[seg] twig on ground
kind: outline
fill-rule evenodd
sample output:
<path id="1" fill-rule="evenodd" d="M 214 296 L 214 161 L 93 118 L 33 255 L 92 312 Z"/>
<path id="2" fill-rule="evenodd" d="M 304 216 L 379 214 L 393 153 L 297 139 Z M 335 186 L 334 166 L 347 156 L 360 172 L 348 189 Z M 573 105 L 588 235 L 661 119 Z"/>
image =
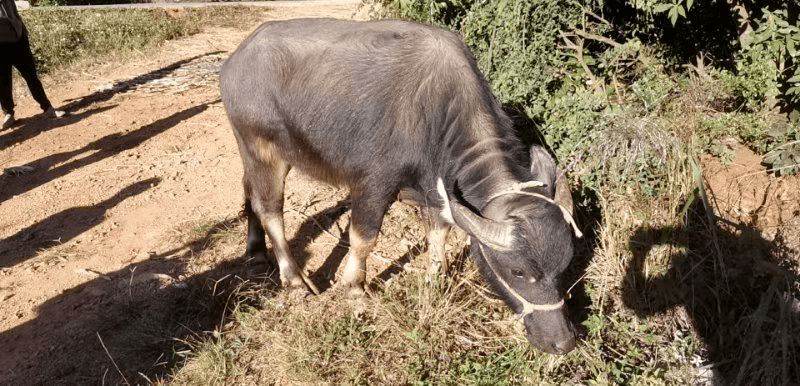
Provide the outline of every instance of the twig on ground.
<path id="1" fill-rule="evenodd" d="M 109 351 L 105 345 L 98 331 L 96 334 L 99 340 L 101 345 L 114 366 L 126 385 L 130 386 L 130 384 L 124 375 L 111 355 Z"/>

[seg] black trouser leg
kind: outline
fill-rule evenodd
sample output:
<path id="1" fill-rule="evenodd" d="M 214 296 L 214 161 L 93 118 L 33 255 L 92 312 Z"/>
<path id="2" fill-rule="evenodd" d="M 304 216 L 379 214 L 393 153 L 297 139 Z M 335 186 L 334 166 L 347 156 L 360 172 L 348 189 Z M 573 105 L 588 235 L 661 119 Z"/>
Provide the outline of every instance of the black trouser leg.
<path id="1" fill-rule="evenodd" d="M 33 97 L 39 104 L 42 110 L 45 111 L 52 107 L 51 103 L 47 97 L 45 92 L 36 72 L 36 68 L 35 63 L 27 35 L 24 35 L 16 44 L 16 51 L 12 57 L 13 63 L 27 83 L 29 89 Z"/>
<path id="2" fill-rule="evenodd" d="M 5 54 L 0 56 L 0 105 L 4 114 L 14 114 L 14 105 L 12 89 L 12 70 L 11 55 Z M 0 43 L 0 52 L 10 53 L 11 47 L 14 43 Z"/>

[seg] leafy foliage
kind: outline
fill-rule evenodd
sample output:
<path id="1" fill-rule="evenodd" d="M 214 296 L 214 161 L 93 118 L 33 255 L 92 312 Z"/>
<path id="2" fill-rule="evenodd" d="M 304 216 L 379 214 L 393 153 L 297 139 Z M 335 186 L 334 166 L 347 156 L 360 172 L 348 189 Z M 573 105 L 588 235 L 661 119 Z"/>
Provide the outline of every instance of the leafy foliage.
<path id="1" fill-rule="evenodd" d="M 684 5 L 684 1 L 678 0 L 673 0 L 673 3 L 666 3 L 658 4 L 653 7 L 653 12 L 659 13 L 666 12 L 672 24 L 675 25 L 679 17 L 686 17 L 686 10 L 690 9 L 693 4 L 693 0 L 686 0 Z"/>
<path id="2" fill-rule="evenodd" d="M 478 59 L 478 64 L 492 84 L 493 90 L 500 100 L 505 103 L 517 106 L 523 106 L 527 113 L 536 117 L 544 112 L 548 100 L 560 89 L 564 73 L 558 73 L 557 69 L 563 67 L 563 58 L 554 44 L 559 38 L 559 32 L 573 30 L 582 20 L 582 13 L 579 5 L 571 2 L 542 1 L 493 1 L 478 3 L 471 9 L 464 21 L 463 30 L 465 40 L 470 46 Z"/>
<path id="3" fill-rule="evenodd" d="M 732 137 L 767 155 L 765 160 L 777 174 L 797 172 L 797 125 L 776 110 L 779 100 L 790 106 L 795 91 L 796 17 L 771 3 L 758 13 L 736 2 L 676 1 L 558 2 L 488 0 L 466 4 L 439 3 L 447 12 L 428 12 L 432 1 L 402 1 L 416 11 L 403 16 L 459 30 L 500 101 L 517 108 L 537 123 L 543 139 L 570 173 L 580 207 L 602 209 L 597 244 L 586 274 L 586 289 L 593 302 L 584 325 L 589 335 L 582 344 L 589 355 L 603 358 L 603 365 L 581 362 L 599 383 L 645 383 L 679 379 L 658 371 L 665 368 L 698 367 L 706 360 L 721 362 L 722 377 L 713 380 L 724 383 L 752 373 L 767 384 L 779 384 L 793 377 L 780 369 L 792 367 L 793 357 L 778 360 L 773 341 L 787 336 L 768 327 L 752 336 L 748 325 L 716 330 L 713 325 L 731 325 L 730 315 L 744 315 L 755 320 L 758 303 L 771 294 L 768 288 L 756 288 L 718 268 L 736 264 L 737 249 L 754 242 L 733 232 L 717 231 L 697 207 L 703 187 L 692 167 L 699 152 L 708 151 L 726 157 L 731 155 L 726 144 Z M 631 237 L 638 232 L 649 236 L 647 225 L 681 237 L 654 257 L 663 261 L 639 263 L 638 259 L 655 258 L 636 251 L 638 243 L 658 243 Z M 670 290 L 650 287 L 649 283 L 678 283 L 691 278 L 692 288 L 711 288 L 716 297 L 693 303 L 677 284 Z M 639 347 L 651 340 L 672 343 L 674 363 L 659 368 L 658 359 Z M 721 14 L 726 21 L 718 36 L 696 36 L 698 20 L 713 20 Z M 746 340 L 749 345 L 762 344 L 769 354 L 759 358 L 730 350 Z M 659 328 L 638 330 L 636 318 L 629 318 L 631 310 Z M 734 28 L 739 19 L 751 26 L 749 34 Z M 626 337 L 642 331 L 655 331 L 627 342 Z M 747 305 L 734 302 L 750 292 Z M 637 294 L 649 299 L 646 305 L 637 304 Z M 462 20 L 436 17 L 443 15 L 463 15 Z M 689 384 L 700 380 L 684 372 Z M 770 336 L 769 342 L 758 341 L 760 336 Z M 613 5 L 619 8 L 613 12 L 603 12 Z M 694 325 L 675 320 L 694 320 Z M 649 273 L 638 277 L 637 269 Z"/>

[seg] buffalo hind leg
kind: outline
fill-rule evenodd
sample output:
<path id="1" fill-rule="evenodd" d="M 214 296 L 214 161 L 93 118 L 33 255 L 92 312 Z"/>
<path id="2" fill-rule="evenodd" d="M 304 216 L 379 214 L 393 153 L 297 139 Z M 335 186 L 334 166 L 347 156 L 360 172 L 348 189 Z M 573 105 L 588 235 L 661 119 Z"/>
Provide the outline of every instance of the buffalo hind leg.
<path id="1" fill-rule="evenodd" d="M 245 209 L 250 208 L 248 215 L 248 250 L 256 253 L 249 256 L 256 258 L 263 241 L 263 228 L 270 239 L 279 270 L 282 285 L 288 288 L 299 288 L 306 287 L 315 294 L 319 294 L 319 290 L 301 270 L 292 256 L 285 236 L 283 214 L 283 198 L 285 178 L 290 168 L 287 163 L 273 154 L 272 157 L 261 157 L 259 162 L 254 167 L 245 169 L 245 184 L 246 200 Z M 252 172 L 257 169 L 257 173 Z"/>
<path id="2" fill-rule="evenodd" d="M 243 211 L 247 218 L 248 226 L 248 231 L 246 247 L 246 255 L 256 261 L 267 261 L 266 255 L 267 249 L 265 237 L 265 231 L 262 226 L 260 221 L 252 209 L 248 193 L 248 198 L 245 199 L 244 209 Z M 249 188 L 245 188 L 246 193 Z"/>
<path id="3" fill-rule="evenodd" d="M 351 194 L 353 204 L 349 232 L 350 249 L 347 256 L 342 278 L 343 285 L 347 290 L 350 297 L 357 298 L 363 296 L 366 290 L 366 264 L 367 258 L 375 246 L 385 213 L 391 203 L 392 199 L 396 193 L 380 192 L 372 192 L 368 193 L 354 189 Z"/>

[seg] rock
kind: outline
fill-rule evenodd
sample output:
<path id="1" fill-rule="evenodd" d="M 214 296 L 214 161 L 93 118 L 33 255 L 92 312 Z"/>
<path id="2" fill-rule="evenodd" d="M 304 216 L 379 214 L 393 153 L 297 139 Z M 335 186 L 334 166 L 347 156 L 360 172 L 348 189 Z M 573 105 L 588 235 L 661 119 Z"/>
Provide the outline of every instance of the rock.
<path id="1" fill-rule="evenodd" d="M 106 280 L 111 280 L 110 278 L 98 272 L 86 269 L 85 269 L 79 268 L 81 269 L 75 269 L 74 272 L 83 277 L 90 279 L 102 278 Z"/>

